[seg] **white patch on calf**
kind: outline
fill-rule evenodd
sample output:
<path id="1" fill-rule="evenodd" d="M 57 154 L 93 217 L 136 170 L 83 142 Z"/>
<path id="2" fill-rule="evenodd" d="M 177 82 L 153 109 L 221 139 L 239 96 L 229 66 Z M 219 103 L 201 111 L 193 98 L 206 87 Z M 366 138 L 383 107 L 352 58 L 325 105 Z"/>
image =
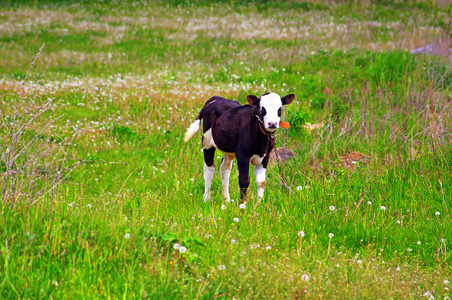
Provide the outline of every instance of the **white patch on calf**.
<path id="1" fill-rule="evenodd" d="M 213 147 L 217 148 L 217 147 L 213 139 L 212 133 L 212 129 L 210 129 L 204 133 L 203 136 L 203 148 L 205 149 L 209 149 Z"/>
<path id="2" fill-rule="evenodd" d="M 267 131 L 274 131 L 279 128 L 280 116 L 278 116 L 278 110 L 282 107 L 282 103 L 281 98 L 278 94 L 274 93 L 270 93 L 261 97 L 259 105 L 261 109 L 265 107 L 266 113 L 262 120 Z M 270 128 L 270 122 L 277 126 L 273 128 Z"/>
<path id="3" fill-rule="evenodd" d="M 260 164 L 261 164 L 262 161 L 266 155 L 265 153 L 262 157 L 257 155 L 253 155 L 250 159 L 250 163 L 256 166 Z"/>

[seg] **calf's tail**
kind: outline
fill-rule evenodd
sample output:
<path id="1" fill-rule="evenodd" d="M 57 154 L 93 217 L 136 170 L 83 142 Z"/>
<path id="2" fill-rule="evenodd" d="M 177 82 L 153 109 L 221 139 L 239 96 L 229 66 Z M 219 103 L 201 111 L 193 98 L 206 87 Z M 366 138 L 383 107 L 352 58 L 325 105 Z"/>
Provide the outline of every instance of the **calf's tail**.
<path id="1" fill-rule="evenodd" d="M 195 120 L 189 127 L 186 132 L 184 138 L 184 142 L 186 142 L 199 130 L 201 121 L 202 120 L 204 108 L 202 108 Z"/>

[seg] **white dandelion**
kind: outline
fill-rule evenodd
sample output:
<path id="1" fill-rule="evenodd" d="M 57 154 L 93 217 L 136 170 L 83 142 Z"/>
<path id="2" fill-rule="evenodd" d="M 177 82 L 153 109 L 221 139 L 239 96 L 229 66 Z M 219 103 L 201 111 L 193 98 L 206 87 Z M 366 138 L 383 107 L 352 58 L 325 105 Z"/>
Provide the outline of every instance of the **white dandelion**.
<path id="1" fill-rule="evenodd" d="M 336 210 L 335 209 L 335 207 L 333 206 L 329 206 L 329 210 L 332 211 Z"/>
<path id="2" fill-rule="evenodd" d="M 236 217 L 232 220 L 235 222 L 239 222 L 239 218 L 237 217 Z"/>
<path id="3" fill-rule="evenodd" d="M 333 233 L 329 233 L 329 237 L 330 239 L 334 237 L 334 234 Z"/>
<path id="4" fill-rule="evenodd" d="M 223 204 L 221 207 L 222 210 L 225 210 L 226 209 L 226 205 Z"/>
<path id="5" fill-rule="evenodd" d="M 309 281 L 310 277 L 308 274 L 303 274 L 301 277 L 302 280 L 305 281 Z"/>
<path id="6" fill-rule="evenodd" d="M 246 204 L 242 203 L 244 204 L 241 204 L 239 205 L 240 209 L 245 209 L 246 208 Z"/>
<path id="7" fill-rule="evenodd" d="M 304 188 L 301 186 L 297 186 L 297 190 L 300 191 Z"/>
<path id="8" fill-rule="evenodd" d="M 384 210 L 385 212 L 386 208 L 385 206 L 381 206 L 380 208 L 383 212 Z"/>
<path id="9" fill-rule="evenodd" d="M 185 253 L 187 250 L 187 248 L 183 246 L 180 246 L 179 251 L 181 253 Z"/>
<path id="10" fill-rule="evenodd" d="M 180 244 L 176 243 L 173 245 L 173 247 L 175 250 L 179 250 L 180 246 L 181 248 Z"/>
<path id="11" fill-rule="evenodd" d="M 304 231 L 299 231 L 298 234 L 299 237 L 303 238 L 305 235 Z"/>
<path id="12" fill-rule="evenodd" d="M 224 265 L 219 265 L 218 268 L 220 270 L 225 270 L 226 266 Z"/>
<path id="13" fill-rule="evenodd" d="M 131 237 L 130 233 L 126 233 L 124 236 L 125 239 L 130 239 Z"/>

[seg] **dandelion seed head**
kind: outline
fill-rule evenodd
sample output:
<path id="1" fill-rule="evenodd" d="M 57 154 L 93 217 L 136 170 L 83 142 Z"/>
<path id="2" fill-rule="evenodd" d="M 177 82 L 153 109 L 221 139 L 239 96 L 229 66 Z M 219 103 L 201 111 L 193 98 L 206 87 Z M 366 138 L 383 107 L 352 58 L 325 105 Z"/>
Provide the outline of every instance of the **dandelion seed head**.
<path id="1" fill-rule="evenodd" d="M 181 253 L 185 253 L 187 250 L 187 248 L 183 246 L 180 246 L 179 251 Z"/>
<path id="2" fill-rule="evenodd" d="M 334 234 L 333 233 L 329 233 L 329 238 L 333 238 L 334 236 Z"/>
<path id="3" fill-rule="evenodd" d="M 130 239 L 131 237 L 130 233 L 126 233 L 124 236 L 125 239 Z"/>
<path id="4" fill-rule="evenodd" d="M 240 210 L 241 209 L 245 209 L 246 208 L 246 204 L 243 203 L 239 205 Z"/>
<path id="5" fill-rule="evenodd" d="M 440 212 L 438 211 L 436 212 L 435 213 L 436 216 L 440 216 Z"/>
<path id="6" fill-rule="evenodd" d="M 271 246 L 268 245 L 266 248 L 266 250 L 271 250 L 272 249 Z"/>
<path id="7" fill-rule="evenodd" d="M 304 231 L 299 231 L 298 234 L 299 237 L 303 238 L 305 235 Z"/>
<path id="8" fill-rule="evenodd" d="M 225 270 L 226 266 L 224 265 L 219 265 L 218 268 L 220 270 Z"/>
<path id="9" fill-rule="evenodd" d="M 301 186 L 297 186 L 297 190 L 300 191 L 304 188 Z"/>
<path id="10" fill-rule="evenodd" d="M 233 238 L 231 241 L 232 244 L 235 244 L 236 242 L 235 238 L 234 240 Z"/>
<path id="11" fill-rule="evenodd" d="M 305 281 L 309 281 L 310 277 L 308 274 L 303 274 L 301 277 L 302 280 Z"/>
<path id="12" fill-rule="evenodd" d="M 335 207 L 333 206 L 329 206 L 329 210 L 332 211 L 336 210 L 335 209 Z"/>
<path id="13" fill-rule="evenodd" d="M 362 264 L 362 260 L 357 260 L 357 264 Z"/>
<path id="14" fill-rule="evenodd" d="M 232 220 L 235 222 L 239 222 L 239 218 L 237 217 L 236 217 Z"/>
<path id="15" fill-rule="evenodd" d="M 223 204 L 221 207 L 222 210 L 225 210 L 226 209 L 226 205 Z"/>
<path id="16" fill-rule="evenodd" d="M 383 212 L 384 210 L 385 212 L 386 208 L 385 206 L 381 206 L 380 208 Z"/>
<path id="17" fill-rule="evenodd" d="M 176 243 L 173 245 L 173 247 L 175 250 L 179 250 L 180 246 L 180 244 Z"/>

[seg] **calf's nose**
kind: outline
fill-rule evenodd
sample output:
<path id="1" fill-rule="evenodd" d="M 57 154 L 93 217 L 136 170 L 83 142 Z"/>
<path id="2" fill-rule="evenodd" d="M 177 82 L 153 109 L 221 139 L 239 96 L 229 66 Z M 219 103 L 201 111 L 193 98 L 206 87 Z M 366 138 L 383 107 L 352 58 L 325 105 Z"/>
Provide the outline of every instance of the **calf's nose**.
<path id="1" fill-rule="evenodd" d="M 268 122 L 268 128 L 277 128 L 277 122 Z"/>

